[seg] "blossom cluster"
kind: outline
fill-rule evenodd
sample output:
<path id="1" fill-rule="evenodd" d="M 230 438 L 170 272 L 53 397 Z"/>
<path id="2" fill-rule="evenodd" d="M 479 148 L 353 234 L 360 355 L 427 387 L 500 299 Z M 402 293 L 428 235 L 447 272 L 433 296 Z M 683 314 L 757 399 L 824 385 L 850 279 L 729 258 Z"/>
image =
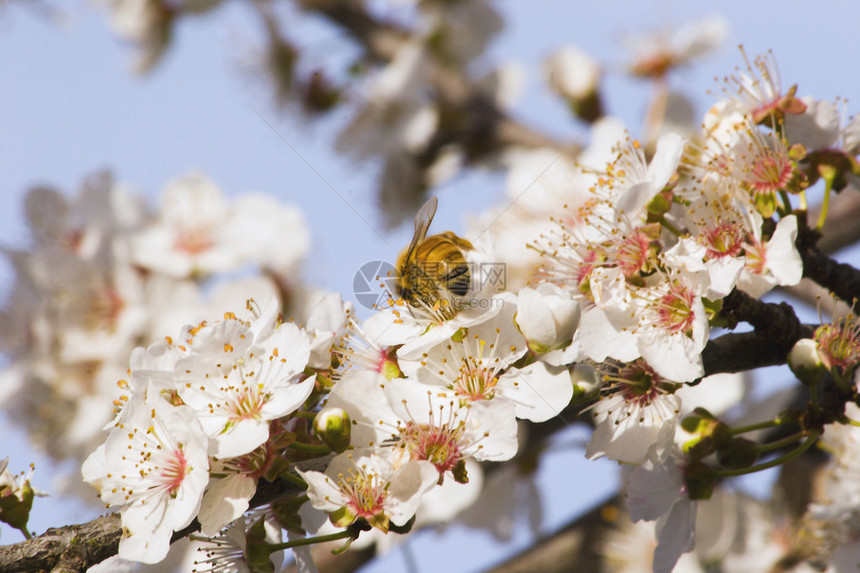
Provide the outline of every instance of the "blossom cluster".
<path id="1" fill-rule="evenodd" d="M 257 479 L 268 470 L 269 452 L 287 437 L 280 426 L 271 424 L 297 410 L 311 394 L 316 377 L 303 375 L 312 350 L 309 335 L 292 323 L 281 323 L 278 318 L 279 304 L 273 299 L 265 309 L 248 304 L 254 318 L 244 321 L 229 313 L 221 321 L 184 328 L 176 340 L 168 339 L 134 351 L 122 407 L 111 424 L 108 439 L 83 463 L 83 479 L 97 488 L 108 506 L 122 506 L 124 535 L 119 550 L 120 558 L 155 563 L 165 558 L 172 534 L 198 517 L 203 532 L 212 535 L 244 514 L 255 491 Z M 210 480 L 210 470 L 220 478 Z"/>
<path id="2" fill-rule="evenodd" d="M 653 558 L 654 571 L 671 571 L 682 554 L 694 548 L 697 500 L 710 498 L 715 473 L 700 461 L 714 450 L 697 451 L 697 442 L 711 431 L 697 434 L 714 412 L 694 416 L 682 427 L 680 389 L 706 376 L 702 357 L 712 326 L 725 326 L 720 312 L 724 298 L 736 291 L 756 299 L 778 286 L 797 285 L 804 272 L 796 244 L 800 227 L 795 208 L 806 209 L 806 188 L 823 176 L 828 194 L 839 177 L 820 168 L 824 154 L 852 158 L 860 149 L 853 138 L 860 121 L 842 125 L 836 104 L 796 97 L 796 86 L 784 91 L 771 56 L 762 56 L 725 80 L 722 97 L 705 115 L 701 132 L 687 136 L 667 133 L 657 139 L 650 162 L 640 142 L 627 138 L 616 146 L 616 155 L 595 178 L 588 198 L 559 218 L 532 245 L 544 260 L 539 276 L 560 287 L 582 306 L 582 321 L 572 344 L 564 352 L 564 363 L 591 361 L 604 373 L 598 401 L 591 407 L 596 427 L 585 454 L 590 458 L 605 457 L 636 466 L 627 479 L 626 498 L 632 520 L 656 521 L 657 546 Z M 852 356 L 854 336 L 840 323 L 815 335 L 843 356 Z M 741 461 L 731 456 L 720 458 L 725 467 L 752 467 L 755 455 Z M 853 171 L 848 169 L 840 185 L 853 182 Z M 747 447 L 733 441 L 733 455 Z"/>
<path id="3" fill-rule="evenodd" d="M 110 437 L 84 462 L 83 475 L 110 507 L 120 507 L 124 530 L 119 557 L 154 564 L 165 557 L 171 536 L 197 518 L 204 534 L 213 535 L 245 513 L 261 479 L 278 477 L 279 460 L 296 460 L 297 443 L 306 433 L 304 412 L 317 412 L 317 448 L 332 442 L 331 417 L 353 421 L 325 472 L 301 471 L 312 506 L 329 514 L 333 525 L 344 529 L 359 519 L 384 533 L 406 525 L 416 514 L 422 495 L 446 483 L 468 484 L 467 462 L 509 460 L 517 451 L 517 418 L 541 422 L 559 413 L 570 401 L 574 390 L 567 369 L 528 359 L 530 340 L 551 344 L 570 339 L 579 317 L 578 305 L 552 293 L 524 290 L 522 305 L 513 294 L 500 295 L 492 310 L 437 323 L 427 316 L 394 310 L 380 313 L 362 327 L 338 295 L 325 297 L 314 307 L 305 328 L 280 321 L 275 299 L 262 309 L 249 301 L 250 319 L 243 320 L 228 312 L 222 320 L 185 327 L 176 339 L 168 339 L 134 350 L 119 413 L 107 427 Z M 399 329 L 399 344 L 382 346 L 377 342 Z M 555 315 L 558 331 L 548 340 L 546 318 Z"/>
<path id="4" fill-rule="evenodd" d="M 89 454 L 82 476 L 122 518 L 121 559 L 161 563 L 177 533 L 199 528 L 206 547 L 197 571 L 272 570 L 277 553 L 292 548 L 300 571 L 313 571 L 300 547 L 310 540 L 386 547 L 415 528 L 456 518 L 488 526 L 468 508 L 489 491 L 526 484 L 530 505 L 539 505 L 534 484 L 512 464 L 485 475 L 486 462 L 507 462 L 521 452 L 524 427 L 576 410 L 594 426 L 584 456 L 618 461 L 624 478 L 623 495 L 630 520 L 601 544 L 608 566 L 632 571 L 632 542 L 646 547 L 654 572 L 705 570 L 705 563 L 753 570 L 786 557 L 776 540 L 787 535 L 770 510 L 720 487 L 719 481 L 793 460 L 818 442 L 831 455 L 822 494 L 802 515 L 803 532 L 816 539 L 799 556 L 817 565 L 851 561 L 838 548 L 857 538 L 858 367 L 860 322 L 852 315 L 809 330 L 785 360 L 812 395 L 807 405 L 750 422 L 733 419 L 745 384 L 730 373 L 708 376 L 704 354 L 715 330 L 745 320 L 725 307 L 755 303 L 775 288 L 796 286 L 806 271 L 799 245 L 825 225 L 826 209 L 814 230 L 807 218 L 807 191 L 822 181 L 825 197 L 859 182 L 860 119 L 844 120 L 839 104 L 797 96 L 798 87 L 783 88 L 772 55 L 757 57 L 728 77 L 701 123 L 666 115 L 637 140 L 600 107 L 600 65 L 571 46 L 546 59 L 545 81 L 591 129 L 591 142 L 575 156 L 550 148 L 510 146 L 493 159 L 507 169 L 508 201 L 471 221 L 468 260 L 506 265 L 507 291 L 480 288 L 462 296 L 394 300 L 362 322 L 338 293 L 310 296 L 294 276 L 310 245 L 301 214 L 259 194 L 230 202 L 205 175 L 191 174 L 167 183 L 159 212 L 152 212 L 107 174 L 95 175 L 72 200 L 51 189 L 34 189 L 26 200 L 34 244 L 27 250 L 9 250 L 17 278 L 0 327 L 1 348 L 10 356 L 4 402 L 54 456 Z M 474 110 L 458 108 L 426 87 L 436 82 L 455 87 L 499 116 L 507 105 L 510 78 L 498 70 L 476 85 L 456 84 L 448 74 L 472 61 L 501 27 L 489 3 L 418 2 L 419 32 L 384 44 L 386 64 L 366 82 L 367 96 L 338 139 L 339 148 L 361 159 L 383 158 L 382 196 L 398 217 L 409 211 L 418 195 L 402 191 L 437 184 L 485 148 L 445 131 Z M 107 2 L 117 31 L 141 48 L 140 68 L 148 68 L 162 56 L 176 18 L 215 9 L 217 0 Z M 672 69 L 708 51 L 726 35 L 722 20 L 711 19 L 665 40 L 636 38 L 630 74 L 661 82 Z M 264 276 L 212 285 L 213 280 L 251 265 Z M 495 496 L 493 512 L 519 511 L 513 495 Z M 795 429 L 770 443 L 757 431 Z M 715 531 L 714 521 L 747 524 Z M 296 51 L 283 43 L 283 58 L 295 61 Z"/>
<path id="5" fill-rule="evenodd" d="M 167 182 L 158 209 L 147 205 L 127 186 L 116 182 L 110 173 L 102 172 L 89 176 L 75 195 L 69 197 L 50 187 L 34 187 L 24 199 L 31 244 L 5 249 L 16 275 L 0 319 L 0 348 L 8 359 L 3 370 L 3 408 L 28 431 L 33 442 L 57 460 L 72 457 L 81 461 L 102 441 L 101 428 L 111 419 L 111 403 L 118 393 L 116 381 L 124 377 L 133 348 L 148 345 L 185 324 L 197 322 L 253 296 L 262 301 L 276 295 L 293 310 L 306 289 L 297 279 L 298 269 L 309 248 L 309 235 L 300 211 L 263 194 L 249 194 L 233 202 L 207 177 L 196 171 Z M 226 278 L 251 265 L 260 270 L 256 278 Z"/>
<path id="6" fill-rule="evenodd" d="M 253 528 L 234 524 L 246 511 L 261 479 L 299 481 L 309 503 L 297 501 L 286 514 L 302 516 L 297 526 L 280 508 L 260 519 L 295 532 L 383 545 L 418 524 L 449 520 L 476 500 L 484 462 L 510 461 L 518 451 L 518 421 L 543 422 L 560 414 L 574 400 L 592 414 L 595 428 L 585 452 L 589 459 L 605 457 L 633 468 L 627 473 L 626 502 L 632 521 L 655 522 L 654 571 L 669 571 L 695 544 L 698 501 L 710 498 L 720 471 L 755 469 L 756 449 L 716 417 L 733 401 L 730 382 L 707 379 L 702 355 L 714 326 L 723 326 L 722 301 L 735 292 L 756 300 L 775 287 L 797 285 L 804 270 L 796 244 L 800 227 L 791 197 L 803 202 L 821 156 L 837 144 L 850 156 L 854 125 L 833 124 L 835 108 L 781 89 L 769 58 L 760 58 L 726 81 L 725 96 L 707 113 L 700 134 L 659 136 L 651 150 L 626 135 L 614 144 L 603 168 L 572 167 L 546 200 L 548 205 L 569 195 L 564 186 L 579 187 L 563 214 L 520 228 L 535 231 L 529 246 L 541 263 L 530 284 L 512 292 L 469 292 L 483 302 L 443 312 L 431 305 L 396 299 L 362 323 L 337 294 L 319 298 L 303 327 L 279 321 L 277 302 L 261 309 L 250 302 L 253 318 L 243 321 L 230 312 L 220 321 L 185 327 L 179 336 L 133 352 L 127 395 L 106 442 L 85 462 L 84 476 L 109 504 L 122 507 L 124 533 L 120 556 L 153 563 L 164 557 L 171 534 L 196 519 L 218 548 L 233 547 L 230 559 L 245 562 Z M 843 341 L 854 326 L 846 321 L 816 333 L 817 346 L 851 355 Z M 696 401 L 693 384 L 720 386 L 722 395 L 696 411 L 682 400 Z M 327 468 L 302 468 L 302 460 L 328 455 Z M 269 535 L 268 553 L 294 546 Z M 544 216 L 537 201 L 521 217 Z M 494 257 L 490 246 L 469 256 Z M 592 164 L 608 152 L 594 149 Z"/>

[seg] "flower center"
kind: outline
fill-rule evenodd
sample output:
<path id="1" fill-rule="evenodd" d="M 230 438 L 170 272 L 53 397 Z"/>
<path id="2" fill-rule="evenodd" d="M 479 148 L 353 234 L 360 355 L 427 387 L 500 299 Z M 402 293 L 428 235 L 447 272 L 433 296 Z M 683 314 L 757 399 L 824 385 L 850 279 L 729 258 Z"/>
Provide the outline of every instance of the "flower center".
<path id="1" fill-rule="evenodd" d="M 823 362 L 829 368 L 838 367 L 845 372 L 856 366 L 860 358 L 860 323 L 854 321 L 852 317 L 848 317 L 833 324 L 826 324 L 819 327 L 815 330 L 814 338 L 818 343 Z"/>
<path id="2" fill-rule="evenodd" d="M 338 477 L 338 485 L 343 493 L 349 498 L 350 509 L 359 517 L 369 520 L 383 510 L 383 502 L 387 494 L 385 486 L 374 474 L 370 474 L 361 469 L 357 473 L 351 470 L 346 478 L 342 473 Z"/>
<path id="3" fill-rule="evenodd" d="M 632 234 L 628 235 L 620 245 L 617 256 L 618 265 L 621 269 L 625 277 L 629 278 L 634 276 L 640 272 L 648 270 L 648 263 L 650 252 L 650 244 L 653 239 L 640 229 L 636 229 Z"/>
<path id="4" fill-rule="evenodd" d="M 161 469 L 160 473 L 160 477 L 167 490 L 168 494 L 175 497 L 177 491 L 190 470 L 188 466 L 187 460 L 180 444 L 173 452 L 173 455 L 168 459 Z"/>
<path id="5" fill-rule="evenodd" d="M 197 227 L 199 228 L 190 228 L 179 231 L 174 244 L 174 248 L 189 255 L 197 255 L 210 249 L 214 246 L 215 242 L 208 228 Z"/>
<path id="6" fill-rule="evenodd" d="M 236 421 L 248 419 L 255 419 L 259 417 L 262 406 L 265 402 L 265 395 L 261 394 L 255 389 L 253 383 L 240 389 L 236 389 L 231 397 L 228 407 L 231 413 L 230 417 L 232 421 Z"/>
<path id="7" fill-rule="evenodd" d="M 474 359 L 470 359 L 471 364 L 461 367 L 459 376 L 454 382 L 452 388 L 458 396 L 465 398 L 472 401 L 491 399 L 494 395 L 494 389 L 499 379 L 495 375 L 495 371 L 479 366 Z"/>
<path id="8" fill-rule="evenodd" d="M 642 407 L 650 405 L 652 401 L 664 392 L 662 380 L 650 367 L 641 360 L 635 362 L 618 370 L 617 376 L 612 379 L 616 387 L 620 387 L 620 392 L 625 401 Z"/>
<path id="9" fill-rule="evenodd" d="M 440 474 L 452 469 L 462 457 L 458 443 L 463 427 L 462 423 L 456 428 L 451 428 L 446 425 L 441 427 L 424 424 L 419 424 L 409 421 L 406 426 L 401 432 L 401 438 L 410 452 L 412 459 L 429 461 L 435 465 Z"/>
<path id="10" fill-rule="evenodd" d="M 682 333 L 688 333 L 691 329 L 694 319 L 692 307 L 694 298 L 693 293 L 680 285 L 675 284 L 670 287 L 670 291 L 662 296 L 657 302 L 657 321 L 659 326 L 673 334 Z"/>
<path id="11" fill-rule="evenodd" d="M 764 195 L 771 194 L 786 187 L 790 183 L 792 172 L 792 165 L 788 157 L 773 150 L 763 150 L 754 159 L 742 183 L 753 195 Z"/>
<path id="12" fill-rule="evenodd" d="M 743 248 L 743 242 L 745 234 L 739 225 L 727 221 L 723 221 L 700 236 L 700 240 L 707 250 L 706 258 L 711 259 L 718 259 L 737 256 Z"/>

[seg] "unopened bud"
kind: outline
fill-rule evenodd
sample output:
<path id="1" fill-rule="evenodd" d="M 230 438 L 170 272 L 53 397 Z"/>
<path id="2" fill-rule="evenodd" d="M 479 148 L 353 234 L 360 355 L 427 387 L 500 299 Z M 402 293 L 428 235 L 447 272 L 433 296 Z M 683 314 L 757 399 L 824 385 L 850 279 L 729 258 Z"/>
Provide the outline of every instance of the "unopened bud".
<path id="1" fill-rule="evenodd" d="M 47 495 L 42 492 L 36 490 L 31 486 L 29 474 L 16 477 L 7 469 L 3 469 L 0 473 L 0 521 L 4 522 L 28 535 L 26 527 L 28 522 L 33 500 L 36 495 Z M 4 462 L 8 463 L 8 457 Z"/>
<path id="2" fill-rule="evenodd" d="M 697 407 L 689 414 L 681 420 L 681 426 L 687 433 L 700 433 L 714 422 L 718 420 L 716 417 L 706 409 L 702 407 Z"/>
<path id="3" fill-rule="evenodd" d="M 543 72 L 547 82 L 552 90 L 567 100 L 573 112 L 585 121 L 592 122 L 599 118 L 603 113 L 599 95 L 599 87 L 601 75 L 601 70 L 597 61 L 585 52 L 575 47 L 571 46 L 560 49 L 546 59 L 543 63 Z"/>
<path id="4" fill-rule="evenodd" d="M 826 371 L 826 367 L 823 362 L 819 351 L 817 342 L 809 338 L 804 338 L 797 341 L 789 353 L 787 361 L 790 368 L 797 378 L 806 385 L 816 385 Z"/>
<path id="5" fill-rule="evenodd" d="M 703 500 L 710 499 L 716 479 L 716 474 L 710 467 L 701 462 L 694 462 L 686 466 L 684 473 L 684 477 L 685 487 L 688 495 L 691 500 Z"/>
<path id="6" fill-rule="evenodd" d="M 734 469 L 747 468 L 753 465 L 759 457 L 759 448 L 756 443 L 748 439 L 736 437 L 731 440 L 717 452 L 717 460 L 720 465 L 727 469 Z"/>
<path id="7" fill-rule="evenodd" d="M 318 413 L 314 420 L 314 429 L 317 435 L 335 452 L 340 453 L 344 451 L 349 447 L 351 432 L 351 419 L 347 412 L 340 408 L 327 408 Z"/>
<path id="8" fill-rule="evenodd" d="M 683 451 L 692 459 L 700 460 L 710 455 L 716 451 L 714 440 L 711 436 L 698 436 L 685 442 L 682 447 Z"/>
<path id="9" fill-rule="evenodd" d="M 709 412 L 703 408 L 696 408 L 692 413 L 681 420 L 681 428 L 694 436 L 683 444 L 683 450 L 693 459 L 701 459 L 716 451 L 731 439 L 731 433 L 729 427 L 724 423 L 717 419 Z"/>
<path id="10" fill-rule="evenodd" d="M 527 287 L 520 289 L 518 296 L 518 306 L 515 321 L 519 329 L 528 342 L 529 348 L 537 354 L 543 354 L 569 345 L 578 326 L 581 314 L 579 303 L 571 298 L 570 294 L 552 283 L 542 283 L 536 288 Z"/>
<path id="11" fill-rule="evenodd" d="M 602 384 L 602 376 L 592 367 L 586 364 L 577 364 L 571 372 L 571 379 L 574 391 L 573 402 L 588 400 L 596 396 Z"/>

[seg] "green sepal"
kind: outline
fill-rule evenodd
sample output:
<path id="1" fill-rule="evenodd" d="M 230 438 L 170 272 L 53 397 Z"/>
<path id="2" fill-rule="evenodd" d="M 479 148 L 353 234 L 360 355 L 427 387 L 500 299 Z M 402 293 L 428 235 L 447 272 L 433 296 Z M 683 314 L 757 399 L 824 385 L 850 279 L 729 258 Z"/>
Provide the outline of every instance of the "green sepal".
<path id="1" fill-rule="evenodd" d="M 29 480 L 25 480 L 20 487 L 17 496 L 8 485 L 0 488 L 0 520 L 23 532 L 27 532 L 27 525 L 35 493 L 30 484 Z"/>
<path id="2" fill-rule="evenodd" d="M 671 209 L 673 201 L 673 195 L 671 191 L 664 190 L 654 196 L 652 200 L 647 204 L 646 208 L 649 214 L 652 214 L 657 216 L 661 216 L 668 212 Z"/>
<path id="3" fill-rule="evenodd" d="M 246 533 L 246 546 L 244 552 L 245 561 L 250 570 L 255 573 L 274 573 L 275 568 L 270 558 L 272 551 L 273 553 L 272 545 L 266 541 L 265 519 L 261 517 Z"/>
<path id="4" fill-rule="evenodd" d="M 513 368 L 520 369 L 525 367 L 537 361 L 537 357 L 536 354 L 541 354 L 555 349 L 547 349 L 542 352 L 538 352 L 533 348 L 531 342 L 527 345 L 532 352 L 528 352 L 525 354 L 512 365 Z M 563 348 L 570 344 L 569 342 L 559 348 Z M 540 347 L 543 345 L 536 345 Z"/>
<path id="5" fill-rule="evenodd" d="M 691 459 L 698 460 L 702 459 L 715 452 L 717 449 L 714 438 L 712 436 L 702 435 L 689 440 L 683 444 L 682 449 Z"/>
<path id="6" fill-rule="evenodd" d="M 465 328 L 459 328 L 451 337 L 452 342 L 461 343 L 469 331 Z"/>
<path id="7" fill-rule="evenodd" d="M 403 377 L 402 371 L 400 370 L 399 365 L 395 357 L 391 357 L 386 359 L 382 368 L 381 372 L 387 380 L 392 380 Z"/>
<path id="8" fill-rule="evenodd" d="M 350 547 L 355 538 L 347 538 L 342 546 L 335 548 L 330 552 L 334 555 L 338 555 L 347 551 Z"/>
<path id="9" fill-rule="evenodd" d="M 331 523 L 337 527 L 347 527 L 353 524 L 357 520 L 357 515 L 345 506 L 344 506 L 329 514 L 329 519 Z"/>
<path id="10" fill-rule="evenodd" d="M 759 447 L 755 442 L 741 437 L 734 437 L 730 441 L 717 451 L 717 460 L 720 465 L 727 469 L 738 469 L 751 467 L 757 460 L 759 456 Z"/>
<path id="11" fill-rule="evenodd" d="M 399 534 L 406 534 L 411 531 L 416 520 L 416 516 L 414 515 L 403 525 L 399 526 L 394 524 L 390 524 L 389 531 Z"/>
<path id="12" fill-rule="evenodd" d="M 318 390 L 326 389 L 330 389 L 333 387 L 333 383 L 331 379 L 331 370 L 314 370 L 310 368 L 305 368 L 305 374 L 309 377 L 316 374 L 315 385 Z"/>
<path id="13" fill-rule="evenodd" d="M 466 466 L 465 459 L 461 459 L 453 466 L 452 471 L 455 481 L 462 484 L 465 484 L 469 482 Z"/>
<path id="14" fill-rule="evenodd" d="M 693 462 L 685 467 L 684 472 L 684 481 L 688 497 L 692 500 L 704 500 L 708 499 L 712 496 L 714 485 L 716 481 L 716 474 L 709 466 L 701 462 Z"/>
<path id="15" fill-rule="evenodd" d="M 264 479 L 270 482 L 274 482 L 281 478 L 285 473 L 291 473 L 291 468 L 289 462 L 285 459 L 279 456 L 273 456 L 269 461 L 263 476 Z"/>
<path id="16" fill-rule="evenodd" d="M 723 299 L 711 300 L 706 298 L 702 298 L 703 306 L 704 306 L 710 327 L 715 328 L 719 327 L 723 328 L 732 329 L 737 325 L 737 321 L 734 319 L 721 314 L 723 306 Z"/>
<path id="17" fill-rule="evenodd" d="M 731 437 L 731 429 L 724 423 L 717 419 L 709 412 L 703 408 L 696 408 L 691 414 L 682 419 L 681 424 L 682 428 L 695 436 L 683 444 L 682 449 L 693 459 L 701 459 L 713 453 L 730 441 Z"/>
<path id="18" fill-rule="evenodd" d="M 390 520 L 388 515 L 383 512 L 379 512 L 369 518 L 368 522 L 371 526 L 385 533 L 389 532 Z"/>
<path id="19" fill-rule="evenodd" d="M 697 407 L 689 414 L 681 419 L 681 426 L 687 433 L 699 433 L 706 421 L 715 420 L 716 418 L 707 410 L 701 407 Z"/>
<path id="20" fill-rule="evenodd" d="M 860 163 L 853 157 L 840 150 L 830 149 L 811 151 L 804 161 L 805 173 L 809 180 L 809 184 L 813 184 L 819 178 L 829 181 L 834 191 L 839 192 L 847 186 L 849 182 L 846 175 L 860 176 Z"/>
<path id="21" fill-rule="evenodd" d="M 753 201 L 756 210 L 761 214 L 763 218 L 768 219 L 773 216 L 778 205 L 776 195 L 775 193 L 764 193 L 762 194 L 756 194 Z"/>
<path id="22" fill-rule="evenodd" d="M 662 233 L 662 226 L 659 222 L 655 222 L 639 226 L 636 230 L 640 232 L 653 242 L 659 240 Z"/>
<path id="23" fill-rule="evenodd" d="M 272 513 L 280 526 L 285 529 L 296 534 L 304 534 L 306 533 L 302 525 L 301 518 L 298 513 L 300 508 L 307 500 L 306 495 L 297 495 L 278 499 L 271 503 Z"/>

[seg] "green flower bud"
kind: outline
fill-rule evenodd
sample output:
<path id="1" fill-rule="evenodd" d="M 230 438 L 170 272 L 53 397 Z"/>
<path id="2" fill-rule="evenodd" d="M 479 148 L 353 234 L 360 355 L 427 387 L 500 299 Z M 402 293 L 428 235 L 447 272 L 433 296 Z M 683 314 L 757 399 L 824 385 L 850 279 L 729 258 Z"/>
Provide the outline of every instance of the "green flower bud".
<path id="1" fill-rule="evenodd" d="M 727 469 L 737 469 L 750 467 L 757 461 L 759 454 L 759 450 L 758 445 L 754 442 L 744 438 L 737 437 L 732 439 L 717 452 L 717 460 L 720 465 Z"/>
<path id="2" fill-rule="evenodd" d="M 12 485 L 4 485 L 0 486 L 0 520 L 23 532 L 27 532 L 27 525 L 34 497 L 37 494 L 31 486 L 29 479 L 24 479 L 19 483 L 14 483 L 15 480 L 10 480 Z"/>
<path id="3" fill-rule="evenodd" d="M 716 480 L 715 472 L 707 465 L 701 462 L 694 462 L 685 467 L 684 473 L 684 480 L 687 493 L 691 500 L 701 500 L 710 499 Z"/>
<path id="4" fill-rule="evenodd" d="M 716 451 L 731 439 L 731 432 L 729 426 L 717 419 L 709 412 L 703 408 L 696 408 L 692 413 L 681 420 L 681 426 L 687 433 L 694 434 L 692 438 L 683 444 L 683 450 L 693 459 L 701 459 Z"/>
<path id="5" fill-rule="evenodd" d="M 327 408 L 318 413 L 314 420 L 314 429 L 317 435 L 335 452 L 340 453 L 346 450 L 350 446 L 351 426 L 351 419 L 347 412 L 340 408 Z"/>

